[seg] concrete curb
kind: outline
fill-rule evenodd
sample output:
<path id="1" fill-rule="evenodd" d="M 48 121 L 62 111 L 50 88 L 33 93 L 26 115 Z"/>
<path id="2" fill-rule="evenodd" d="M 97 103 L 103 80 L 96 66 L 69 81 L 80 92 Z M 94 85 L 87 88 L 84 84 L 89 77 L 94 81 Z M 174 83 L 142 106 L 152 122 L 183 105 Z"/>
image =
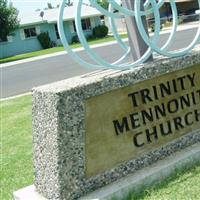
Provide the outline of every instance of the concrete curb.
<path id="1" fill-rule="evenodd" d="M 153 165 L 150 166 L 139 171 L 135 174 L 131 175 L 111 184 L 100 189 L 80 199 L 81 200 L 111 200 L 112 198 L 121 199 L 127 196 L 131 192 L 136 191 L 137 189 L 151 186 L 154 182 L 160 182 L 169 177 L 178 170 L 187 167 L 187 168 L 198 163 L 200 160 L 200 144 L 198 143 L 194 145 L 176 153 L 164 160 L 159 161 Z M 47 200 L 36 192 L 34 185 L 32 185 L 17 191 L 13 195 L 15 200 Z"/>
<path id="2" fill-rule="evenodd" d="M 25 93 L 18 95 L 4 98 L 0 98 L 0 102 L 10 100 L 21 97 L 29 95 L 31 95 L 31 92 L 27 92 L 29 93 Z"/>
<path id="3" fill-rule="evenodd" d="M 6 63 L 4 64 L 0 64 L 0 69 L 2 68 L 15 66 L 16 65 L 29 62 L 45 59 L 50 57 L 54 57 L 62 55 L 69 54 L 65 51 L 66 50 L 54 53 L 38 56 L 30 58 L 20 60 Z M 118 43 L 114 40 L 113 41 L 107 42 L 104 43 L 91 45 L 91 48 L 96 48 L 110 45 Z M 82 51 L 85 49 L 82 47 L 78 48 L 76 48 L 72 51 L 77 52 Z M 123 41 L 128 41 L 128 39 L 124 39 Z"/>

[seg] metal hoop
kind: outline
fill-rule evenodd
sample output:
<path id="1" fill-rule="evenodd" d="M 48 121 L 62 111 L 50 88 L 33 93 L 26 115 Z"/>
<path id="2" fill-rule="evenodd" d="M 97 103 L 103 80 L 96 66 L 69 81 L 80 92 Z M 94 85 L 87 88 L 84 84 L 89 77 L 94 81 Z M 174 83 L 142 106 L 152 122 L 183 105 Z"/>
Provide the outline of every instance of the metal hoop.
<path id="1" fill-rule="evenodd" d="M 135 10 L 130 10 L 120 5 L 116 2 L 112 0 L 108 0 L 109 4 L 109 9 L 107 10 L 101 7 L 97 2 L 97 0 L 89 0 L 91 5 L 108 17 L 114 36 L 116 40 L 120 47 L 124 50 L 124 54 L 117 60 L 112 63 L 110 63 L 101 58 L 98 54 L 93 51 L 88 44 L 83 31 L 81 23 L 81 13 L 82 7 L 84 0 L 75 1 L 76 12 L 75 21 L 76 28 L 79 39 L 86 52 L 89 56 L 97 64 L 94 64 L 87 62 L 76 54 L 71 48 L 65 36 L 63 24 L 63 16 L 64 10 L 67 0 L 63 0 L 60 9 L 58 21 L 58 28 L 61 40 L 65 48 L 69 55 L 81 65 L 90 68 L 103 68 L 101 67 L 112 69 L 129 69 L 137 66 L 143 63 L 151 56 L 152 52 L 155 52 L 161 55 L 169 57 L 175 57 L 182 56 L 190 52 L 199 41 L 200 37 L 200 23 L 197 32 L 193 40 L 190 45 L 183 49 L 174 51 L 168 51 L 167 49 L 172 43 L 176 34 L 178 25 L 178 15 L 175 0 L 170 0 L 170 5 L 172 10 L 173 20 L 172 30 L 166 42 L 162 47 L 158 48 L 158 42 L 160 38 L 160 28 L 161 20 L 159 10 L 164 4 L 164 0 L 159 0 L 159 3 L 155 0 L 148 0 L 144 3 L 145 11 L 141 11 L 140 6 L 141 0 L 135 0 Z M 123 41 L 118 33 L 117 28 L 114 21 L 122 16 L 131 17 L 129 16 L 135 17 L 139 33 L 144 41 L 149 47 L 145 53 L 139 59 L 132 62 L 128 62 L 127 59 L 130 53 L 130 48 Z M 155 22 L 155 32 L 153 38 L 150 38 L 146 32 L 142 22 L 142 16 L 147 16 L 150 14 L 154 14 Z M 113 11 L 114 9 L 119 11 L 121 13 L 114 13 Z M 198 0 L 199 7 L 200 9 L 200 0 Z M 150 4 L 151 8 L 148 8 Z"/>

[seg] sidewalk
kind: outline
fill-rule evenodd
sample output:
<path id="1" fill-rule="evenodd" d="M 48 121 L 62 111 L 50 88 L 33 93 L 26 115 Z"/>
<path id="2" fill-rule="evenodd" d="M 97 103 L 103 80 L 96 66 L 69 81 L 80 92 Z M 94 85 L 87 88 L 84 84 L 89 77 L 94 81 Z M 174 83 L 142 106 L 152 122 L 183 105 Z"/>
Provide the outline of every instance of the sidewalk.
<path id="1" fill-rule="evenodd" d="M 57 56 L 67 54 L 67 52 L 65 51 L 60 51 L 62 52 L 58 52 L 50 54 L 25 59 L 11 62 L 3 64 L 0 65 L 0 69 L 1 68 L 12 66 L 19 64 L 35 61 Z M 198 26 L 199 22 L 191 22 L 193 23 L 189 23 L 181 25 L 178 26 L 178 31 L 181 31 L 189 29 L 198 28 Z M 105 46 L 115 44 L 118 42 L 114 40 L 114 41 L 103 43 L 101 44 L 91 45 L 92 48 L 96 48 Z M 161 34 L 165 34 L 171 32 L 171 27 L 167 27 L 162 29 Z M 80 48 L 78 48 L 74 49 L 74 52 L 78 52 L 84 50 L 84 48 L 82 47 Z M 128 41 L 128 37 L 127 39 L 123 39 L 124 42 Z M 120 32 L 120 34 L 126 34 L 126 32 Z M 155 34 L 151 33 L 150 32 L 150 36 L 152 36 Z M 111 34 L 110 34 L 108 35 L 113 35 Z"/>

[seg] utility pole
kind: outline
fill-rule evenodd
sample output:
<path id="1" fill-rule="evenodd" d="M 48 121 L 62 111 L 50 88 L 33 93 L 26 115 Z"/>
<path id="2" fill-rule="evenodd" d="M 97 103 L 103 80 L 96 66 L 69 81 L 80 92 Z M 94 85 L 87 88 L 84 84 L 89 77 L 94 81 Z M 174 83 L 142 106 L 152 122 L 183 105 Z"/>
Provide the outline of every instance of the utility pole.
<path id="1" fill-rule="evenodd" d="M 131 16 L 133 17 L 126 16 L 125 18 L 128 34 L 129 43 L 131 50 L 132 57 L 134 61 L 137 60 L 142 57 L 142 56 L 146 51 L 148 48 L 147 44 L 145 43 L 140 34 L 138 30 L 136 22 L 135 17 Z M 122 5 L 126 8 L 130 10 L 134 10 L 135 6 L 134 5 L 136 0 L 122 0 Z M 143 25 L 145 28 L 147 35 L 148 33 L 148 28 L 146 18 L 147 17 L 143 16 L 142 21 L 143 21 Z M 141 0 L 141 6 L 140 4 L 141 11 L 144 11 L 144 4 L 145 0 Z M 153 59 L 152 55 L 148 60 L 148 61 L 152 61 Z"/>

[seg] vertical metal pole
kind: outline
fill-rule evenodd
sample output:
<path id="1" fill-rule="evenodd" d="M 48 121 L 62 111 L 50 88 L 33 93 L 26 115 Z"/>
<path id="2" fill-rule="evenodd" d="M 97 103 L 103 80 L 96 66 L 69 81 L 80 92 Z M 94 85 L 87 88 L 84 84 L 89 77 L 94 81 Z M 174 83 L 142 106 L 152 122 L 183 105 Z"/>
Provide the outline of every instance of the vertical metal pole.
<path id="1" fill-rule="evenodd" d="M 142 57 L 142 56 L 146 51 L 149 48 L 143 40 L 138 30 L 136 22 L 134 17 L 125 17 L 127 29 L 129 41 L 129 43 L 131 50 L 132 57 L 134 61 Z M 135 0 L 122 0 L 122 5 L 127 8 L 131 10 L 134 10 L 134 6 Z M 143 24 L 147 33 L 148 33 L 148 28 L 147 23 L 145 15 L 142 20 L 143 20 Z M 142 11 L 144 11 L 144 4 L 145 0 L 141 0 L 141 4 L 140 6 Z M 148 61 L 152 61 L 153 59 L 152 55 L 148 60 Z"/>

